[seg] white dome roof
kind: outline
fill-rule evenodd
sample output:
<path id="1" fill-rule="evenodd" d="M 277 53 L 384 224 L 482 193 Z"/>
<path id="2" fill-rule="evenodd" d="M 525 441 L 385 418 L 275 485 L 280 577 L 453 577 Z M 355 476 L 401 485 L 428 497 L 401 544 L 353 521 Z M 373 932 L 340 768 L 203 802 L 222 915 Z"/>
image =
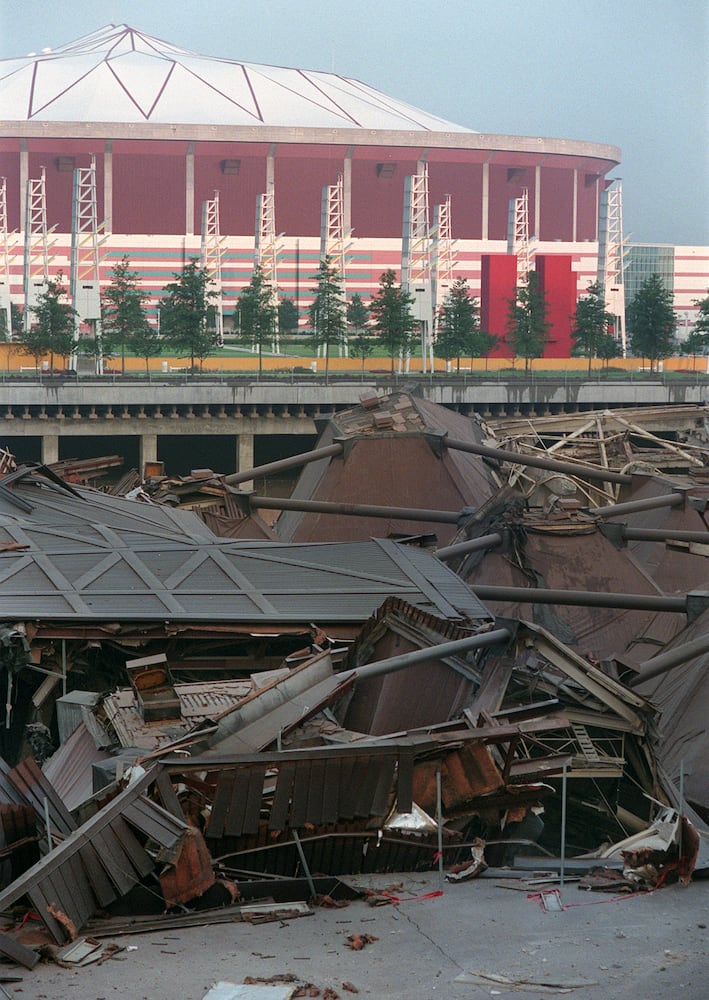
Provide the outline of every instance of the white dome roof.
<path id="1" fill-rule="evenodd" d="M 468 133 L 472 131 L 389 97 L 356 80 L 329 73 L 260 65 L 204 56 L 146 35 L 126 25 L 110 25 L 57 49 L 14 59 L 0 60 L 0 118 L 12 121 L 149 123 L 158 124 L 198 124 L 232 126 L 281 126 L 311 128 L 354 128 Z"/>

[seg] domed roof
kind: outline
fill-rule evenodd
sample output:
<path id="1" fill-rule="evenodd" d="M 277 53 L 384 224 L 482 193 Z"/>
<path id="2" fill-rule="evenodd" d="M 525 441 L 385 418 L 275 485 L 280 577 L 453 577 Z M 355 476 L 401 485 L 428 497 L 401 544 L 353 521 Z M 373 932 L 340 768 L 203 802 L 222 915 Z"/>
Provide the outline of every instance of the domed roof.
<path id="1" fill-rule="evenodd" d="M 142 33 L 126 25 L 110 25 L 61 47 L 18 58 L 0 60 L 0 118 L 13 121 L 150 123 L 157 124 L 198 124 L 232 126 L 280 126 L 310 128 L 351 128 L 468 133 L 472 131 L 387 96 L 361 82 L 332 73 L 260 65 L 204 56 Z"/>

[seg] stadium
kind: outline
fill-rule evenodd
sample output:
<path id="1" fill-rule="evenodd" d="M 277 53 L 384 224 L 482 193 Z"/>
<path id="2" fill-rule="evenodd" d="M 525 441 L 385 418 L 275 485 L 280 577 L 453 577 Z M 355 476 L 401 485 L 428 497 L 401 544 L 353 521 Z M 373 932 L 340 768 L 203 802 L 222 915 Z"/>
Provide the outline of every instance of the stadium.
<path id="1" fill-rule="evenodd" d="M 616 147 L 586 141 L 484 134 L 451 123 L 351 79 L 331 73 L 259 65 L 199 55 L 122 25 L 107 27 L 54 50 L 0 61 L 0 171 L 3 182 L 3 286 L 14 302 L 32 304 L 33 291 L 47 275 L 63 272 L 83 319 L 95 319 L 97 287 L 109 280 L 112 267 L 127 253 L 153 304 L 186 259 L 197 256 L 211 269 L 221 295 L 225 329 L 233 325 L 238 293 L 251 277 L 255 254 L 282 295 L 294 299 L 304 324 L 315 271 L 324 251 L 341 261 L 348 295 L 370 296 L 389 267 L 430 309 L 455 277 L 465 277 L 481 304 L 486 329 L 499 334 L 522 256 L 530 254 L 545 286 L 554 325 L 547 356 L 569 356 L 569 317 L 577 297 L 596 278 L 603 200 L 621 153 Z"/>

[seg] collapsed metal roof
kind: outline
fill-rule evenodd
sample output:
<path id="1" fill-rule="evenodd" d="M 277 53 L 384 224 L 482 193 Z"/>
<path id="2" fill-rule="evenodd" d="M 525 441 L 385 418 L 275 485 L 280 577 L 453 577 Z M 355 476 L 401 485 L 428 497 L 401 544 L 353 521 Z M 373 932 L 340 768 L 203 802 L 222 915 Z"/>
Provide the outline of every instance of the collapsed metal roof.
<path id="1" fill-rule="evenodd" d="M 360 543 L 296 545 L 255 541 L 237 542 L 215 537 L 200 520 L 189 513 L 146 505 L 87 490 L 65 491 L 33 473 L 0 493 L 0 599 L 5 620 L 82 621 L 154 620 L 228 622 L 362 622 L 390 595 L 398 595 L 416 606 L 453 619 L 489 619 L 490 615 L 459 578 L 429 553 L 379 539 Z M 14 496 L 32 507 L 28 512 L 13 504 Z"/>

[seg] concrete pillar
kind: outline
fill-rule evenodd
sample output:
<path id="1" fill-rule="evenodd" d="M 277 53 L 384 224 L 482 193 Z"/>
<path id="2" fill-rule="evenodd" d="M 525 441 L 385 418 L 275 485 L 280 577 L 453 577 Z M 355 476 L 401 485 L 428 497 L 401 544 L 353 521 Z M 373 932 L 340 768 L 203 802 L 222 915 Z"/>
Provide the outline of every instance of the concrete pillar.
<path id="1" fill-rule="evenodd" d="M 352 229 L 351 213 L 352 207 L 352 160 L 355 147 L 349 146 L 346 151 L 343 164 L 343 193 L 344 227 L 346 235 L 350 233 Z"/>
<path id="2" fill-rule="evenodd" d="M 104 184 L 103 212 L 104 230 L 106 234 L 112 234 L 112 206 L 113 202 L 112 183 L 112 142 L 107 140 L 104 144 L 103 168 Z"/>
<path id="3" fill-rule="evenodd" d="M 140 434 L 140 471 L 142 476 L 146 462 L 154 462 L 158 461 L 158 435 L 153 433 Z"/>
<path id="4" fill-rule="evenodd" d="M 254 434 L 248 433 L 243 433 L 238 435 L 237 440 L 237 448 L 236 465 L 237 471 L 243 471 L 254 467 Z M 253 489 L 253 481 L 248 481 L 240 484 L 240 488 L 246 490 Z"/>
<path id="5" fill-rule="evenodd" d="M 195 202 L 194 171 L 195 167 L 194 154 L 195 143 L 193 141 L 188 143 L 186 158 L 186 180 L 185 195 L 186 199 L 185 206 L 186 213 L 185 222 L 185 234 L 188 236 L 194 235 L 194 216 Z"/>
<path id="6" fill-rule="evenodd" d="M 533 230 L 530 235 L 538 240 L 540 238 L 541 212 L 541 163 L 535 166 L 535 182 L 534 205 L 534 211 Z"/>
<path id="7" fill-rule="evenodd" d="M 276 156 L 277 143 L 271 143 L 267 152 L 266 165 L 266 193 L 270 195 L 274 193 L 275 187 L 275 154 Z"/>
<path id="8" fill-rule="evenodd" d="M 20 158 L 19 162 L 20 170 L 20 231 L 23 235 L 25 231 L 27 196 L 27 186 L 29 175 L 29 169 L 28 146 L 27 140 L 23 138 L 20 141 Z"/>
<path id="9" fill-rule="evenodd" d="M 485 241 L 489 239 L 489 165 L 494 156 L 493 152 L 482 165 L 482 196 L 481 219 L 482 224 L 481 239 Z"/>
<path id="10" fill-rule="evenodd" d="M 574 169 L 573 178 L 573 205 L 572 210 L 573 214 L 572 223 L 572 242 L 577 242 L 577 227 L 578 205 L 578 191 L 579 173 L 578 169 Z"/>
<path id="11" fill-rule="evenodd" d="M 54 463 L 59 461 L 59 435 L 55 434 L 43 434 L 42 439 L 41 451 L 42 457 L 42 463 L 46 465 Z"/>

